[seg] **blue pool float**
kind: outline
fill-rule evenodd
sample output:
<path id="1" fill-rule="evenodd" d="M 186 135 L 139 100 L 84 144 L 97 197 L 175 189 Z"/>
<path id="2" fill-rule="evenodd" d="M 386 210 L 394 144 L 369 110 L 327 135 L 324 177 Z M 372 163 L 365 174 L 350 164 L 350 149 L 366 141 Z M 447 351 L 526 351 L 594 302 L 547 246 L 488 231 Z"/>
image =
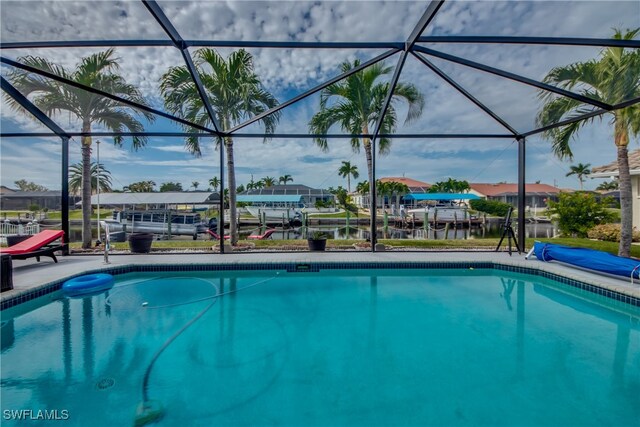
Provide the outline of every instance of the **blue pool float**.
<path id="1" fill-rule="evenodd" d="M 65 282 L 62 287 L 62 290 L 65 296 L 71 297 L 78 296 L 86 296 L 90 294 L 95 294 L 112 288 L 114 284 L 114 278 L 111 274 L 101 273 L 96 274 L 90 274 L 70 279 Z"/>

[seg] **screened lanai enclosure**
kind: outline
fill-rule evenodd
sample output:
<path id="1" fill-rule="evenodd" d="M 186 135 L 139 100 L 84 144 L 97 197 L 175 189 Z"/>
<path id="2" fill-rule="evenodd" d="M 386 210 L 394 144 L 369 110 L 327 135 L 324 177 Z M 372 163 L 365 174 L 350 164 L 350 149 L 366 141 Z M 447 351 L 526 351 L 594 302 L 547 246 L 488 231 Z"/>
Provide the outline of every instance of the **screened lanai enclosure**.
<path id="1" fill-rule="evenodd" d="M 317 189 L 365 185 L 372 252 L 379 227 L 376 220 L 380 204 L 377 180 L 384 177 L 409 177 L 432 184 L 452 178 L 472 182 L 517 182 L 517 222 L 525 223 L 525 184 L 537 182 L 564 188 L 578 185 L 565 176 L 571 162 L 556 156 L 548 135 L 562 129 L 582 128 L 569 140 L 574 161 L 596 166 L 616 160 L 612 113 L 640 103 L 638 82 L 617 82 L 608 97 L 583 81 L 562 78 L 554 69 L 569 73 L 571 64 L 599 61 L 605 53 L 615 55 L 640 49 L 640 1 L 420 1 L 1 1 L 2 94 L 2 185 L 21 179 L 37 182 L 62 192 L 62 229 L 69 234 L 69 167 L 81 161 L 98 162 L 96 148 L 101 147 L 99 163 L 112 172 L 114 188 L 124 188 L 137 181 L 182 182 L 183 189 L 220 191 L 248 186 L 264 177 Z M 359 176 L 338 172 L 345 162 L 358 168 Z M 525 244 L 525 227 L 519 226 L 516 232 L 521 249 Z M 553 102 L 557 109 L 543 114 L 543 106 Z M 219 224 L 225 223 L 225 209 L 220 209 Z"/>

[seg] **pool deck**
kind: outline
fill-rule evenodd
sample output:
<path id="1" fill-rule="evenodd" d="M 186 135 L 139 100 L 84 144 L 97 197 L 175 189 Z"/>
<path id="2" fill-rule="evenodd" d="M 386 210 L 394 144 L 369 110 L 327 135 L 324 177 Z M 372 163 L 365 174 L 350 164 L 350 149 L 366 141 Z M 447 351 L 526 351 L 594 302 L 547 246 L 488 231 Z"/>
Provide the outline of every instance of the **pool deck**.
<path id="1" fill-rule="evenodd" d="M 89 271 L 134 265 L 193 264 L 215 264 L 237 265 L 252 263 L 341 263 L 379 262 L 386 263 L 428 262 L 450 263 L 471 262 L 488 262 L 517 267 L 522 267 L 544 271 L 640 299 L 640 283 L 631 284 L 628 279 L 596 274 L 554 262 L 550 263 L 538 261 L 534 256 L 526 260 L 523 254 L 514 253 L 511 257 L 508 253 L 482 252 L 339 252 L 254 252 L 235 254 L 176 254 L 110 255 L 110 265 L 104 265 L 102 256 L 76 255 L 58 257 L 59 263 L 54 263 L 52 259 L 44 258 L 38 263 L 34 259 L 13 261 L 13 281 L 14 289 L 0 294 L 0 302 L 26 294 L 47 284 Z"/>

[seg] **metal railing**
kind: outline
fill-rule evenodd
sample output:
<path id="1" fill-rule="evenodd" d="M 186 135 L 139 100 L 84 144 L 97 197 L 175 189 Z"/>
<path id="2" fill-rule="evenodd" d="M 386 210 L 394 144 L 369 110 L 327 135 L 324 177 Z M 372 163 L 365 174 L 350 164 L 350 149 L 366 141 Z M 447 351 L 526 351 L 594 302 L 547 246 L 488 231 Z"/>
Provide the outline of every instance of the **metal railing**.
<path id="1" fill-rule="evenodd" d="M 7 244 L 7 236 L 22 235 L 34 235 L 40 232 L 40 224 L 35 220 L 27 224 L 13 224 L 8 221 L 0 222 L 0 244 Z"/>

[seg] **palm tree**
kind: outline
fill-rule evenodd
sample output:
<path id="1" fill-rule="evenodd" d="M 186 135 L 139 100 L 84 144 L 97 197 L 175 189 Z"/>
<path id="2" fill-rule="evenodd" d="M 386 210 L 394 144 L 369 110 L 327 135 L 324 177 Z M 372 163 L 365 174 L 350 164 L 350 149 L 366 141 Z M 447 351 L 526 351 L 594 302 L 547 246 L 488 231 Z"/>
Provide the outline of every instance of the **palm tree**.
<path id="1" fill-rule="evenodd" d="M 596 190 L 602 190 L 607 191 L 616 190 L 620 187 L 619 186 L 618 182 L 614 180 L 615 181 L 606 181 L 602 183 L 596 187 Z"/>
<path id="2" fill-rule="evenodd" d="M 135 182 L 127 186 L 123 187 L 123 191 L 134 192 L 153 192 L 156 185 L 155 181 L 150 180 L 145 181 Z"/>
<path id="3" fill-rule="evenodd" d="M 368 202 L 366 201 L 366 197 L 369 192 L 370 187 L 368 181 L 361 181 L 363 182 L 359 182 L 356 186 L 356 192 L 362 196 L 363 201 L 363 205 L 367 206 Z"/>
<path id="4" fill-rule="evenodd" d="M 564 67 L 557 67 L 551 70 L 544 79 L 545 82 L 567 89 L 576 88 L 585 96 L 612 104 L 617 104 L 640 96 L 640 50 L 609 47 L 602 50 L 598 58 L 585 62 L 574 63 Z M 621 208 L 621 235 L 618 255 L 627 257 L 630 255 L 632 232 L 632 195 L 628 156 L 628 146 L 631 136 L 640 134 L 640 103 L 629 107 L 608 112 L 614 128 L 614 143 L 617 149 Z M 545 103 L 537 117 L 538 125 L 545 126 L 557 123 L 568 118 L 572 118 L 591 111 L 591 106 L 570 98 L 559 97 L 549 92 L 541 92 L 540 97 Z M 571 140 L 578 130 L 596 118 L 590 118 L 546 131 L 543 136 L 551 140 L 554 153 L 560 158 L 572 159 Z M 614 39 L 632 40 L 640 32 L 640 28 L 623 33 L 619 30 L 615 30 Z"/>
<path id="5" fill-rule="evenodd" d="M 570 172 L 566 173 L 566 178 L 572 175 L 576 175 L 580 183 L 580 190 L 583 190 L 583 184 L 585 176 L 590 174 L 591 172 L 590 168 L 591 164 L 587 164 L 577 163 L 579 164 L 570 166 Z"/>
<path id="6" fill-rule="evenodd" d="M 382 83 L 377 81 L 391 72 L 393 67 L 387 67 L 381 63 L 377 63 L 338 82 L 329 86 L 321 91 L 320 104 L 321 110 L 313 116 L 309 124 L 310 132 L 316 134 L 326 134 L 334 124 L 339 124 L 343 130 L 352 134 L 368 134 L 379 118 L 383 104 L 390 87 L 389 81 Z M 424 97 L 413 84 L 398 83 L 381 125 L 380 132 L 385 135 L 393 132 L 397 125 L 397 114 L 393 104 L 401 100 L 409 104 L 405 123 L 413 121 L 421 115 L 424 104 Z M 359 152 L 362 145 L 366 155 L 369 183 L 373 180 L 371 142 L 369 138 L 351 138 L 351 145 L 354 152 Z M 381 137 L 378 141 L 380 154 L 386 154 L 390 151 L 391 139 Z M 342 72 L 346 72 L 360 65 L 360 61 L 356 59 L 353 63 L 345 62 L 341 65 Z M 324 151 L 328 150 L 327 138 L 320 137 L 313 140 Z M 330 105 L 329 100 L 336 100 Z"/>
<path id="7" fill-rule="evenodd" d="M 400 200 L 401 197 L 409 193 L 410 191 L 409 187 L 403 183 L 393 181 L 388 183 L 389 185 L 389 190 L 392 196 L 395 196 L 395 206 L 396 212 L 399 212 Z"/>
<path id="8" fill-rule="evenodd" d="M 447 181 L 442 181 L 434 183 L 429 189 L 429 193 L 461 193 L 470 190 L 469 183 L 465 180 L 457 180 L 449 177 Z"/>
<path id="9" fill-rule="evenodd" d="M 213 186 L 213 192 L 217 192 L 220 184 L 220 181 L 218 177 L 214 177 L 209 180 L 209 186 L 210 184 L 212 188 Z"/>
<path id="10" fill-rule="evenodd" d="M 264 89 L 254 71 L 253 56 L 243 49 L 234 52 L 225 60 L 215 49 L 205 48 L 195 52 L 194 59 L 198 74 L 215 112 L 217 120 L 225 132 L 244 120 L 264 112 L 278 104 L 274 96 Z M 162 77 L 160 88 L 167 109 L 172 113 L 201 125 L 211 126 L 211 119 L 207 113 L 193 80 L 186 66 L 170 68 Z M 231 245 L 236 245 L 238 239 L 237 224 L 235 166 L 232 135 L 216 138 L 215 143 L 218 147 L 223 143 L 226 151 L 229 195 Z M 260 120 L 265 126 L 265 134 L 272 134 L 279 120 L 279 112 L 265 116 Z M 201 156 L 200 140 L 196 135 L 185 139 L 186 146 L 191 153 L 197 156 Z"/>
<path id="11" fill-rule="evenodd" d="M 286 174 L 280 177 L 279 176 L 278 182 L 284 184 L 282 185 L 286 185 L 288 181 L 289 182 L 292 182 L 293 180 L 292 176 L 288 174 Z"/>
<path id="12" fill-rule="evenodd" d="M 351 192 L 350 187 L 350 178 L 358 179 L 359 175 L 358 169 L 356 165 L 352 165 L 349 161 L 342 161 L 342 165 L 338 171 L 339 176 L 347 178 L 348 184 L 347 190 L 349 193 Z"/>
<path id="13" fill-rule="evenodd" d="M 90 167 L 91 177 L 91 194 L 97 193 L 98 181 L 100 185 L 100 192 L 110 192 L 112 189 L 111 172 L 105 169 L 101 162 L 98 169 L 98 163 L 92 162 Z M 69 192 L 72 194 L 77 195 L 82 188 L 82 175 L 83 167 L 82 163 L 73 164 L 69 169 Z"/>
<path id="14" fill-rule="evenodd" d="M 275 185 L 276 184 L 276 180 L 275 177 L 266 176 L 260 181 L 263 183 L 264 187 L 271 187 Z"/>
<path id="15" fill-rule="evenodd" d="M 134 132 L 142 132 L 144 128 L 142 124 L 132 113 L 139 114 L 151 122 L 155 119 L 152 114 L 127 107 L 116 101 L 21 70 L 14 70 L 8 75 L 17 90 L 26 96 L 31 96 L 35 105 L 48 115 L 64 111 L 76 117 L 81 123 L 82 132 L 91 132 L 92 126 L 96 124 L 115 132 L 129 131 Z M 140 104 L 146 104 L 141 92 L 135 87 L 127 83 L 117 72 L 119 65 L 112 48 L 81 59 L 75 70 L 69 70 L 44 58 L 31 56 L 18 58 L 19 62 L 112 94 Z M 82 209 L 83 213 L 82 248 L 91 248 L 91 153 L 92 137 L 84 135 L 81 139 L 82 161 Z M 146 137 L 133 136 L 132 141 L 132 148 L 136 150 L 144 146 L 147 141 Z M 7 99 L 11 107 L 19 111 L 25 112 L 13 99 Z M 113 138 L 115 145 L 122 146 L 123 136 L 117 136 Z"/>
<path id="16" fill-rule="evenodd" d="M 192 181 L 192 187 L 194 188 L 194 192 L 195 190 L 196 192 L 199 185 L 199 182 L 197 181 Z"/>

